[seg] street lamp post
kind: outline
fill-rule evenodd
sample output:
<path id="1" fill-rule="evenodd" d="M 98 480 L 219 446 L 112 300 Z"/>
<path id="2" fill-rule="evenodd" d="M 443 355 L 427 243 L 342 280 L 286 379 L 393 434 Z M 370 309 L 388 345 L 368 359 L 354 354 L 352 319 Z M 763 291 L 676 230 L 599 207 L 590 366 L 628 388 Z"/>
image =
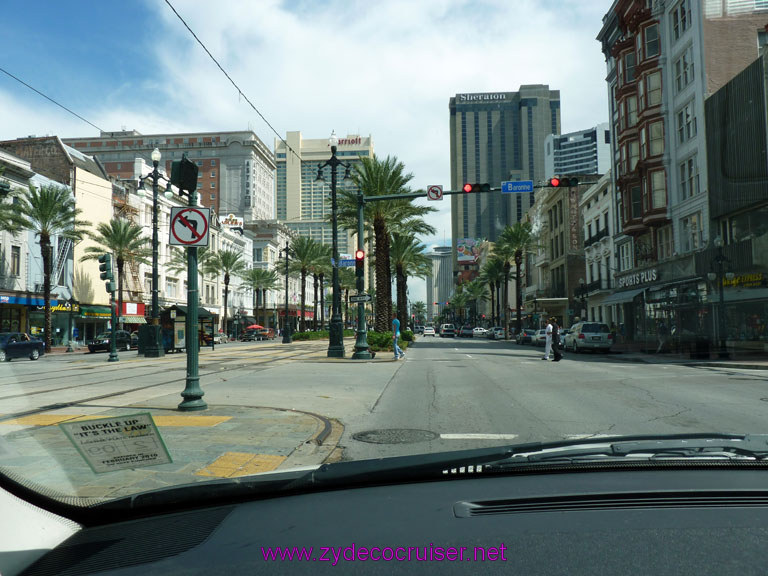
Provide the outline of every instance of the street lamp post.
<path id="1" fill-rule="evenodd" d="M 581 320 L 584 321 L 588 320 L 587 316 L 586 301 L 585 295 L 586 289 L 585 283 L 583 278 L 579 278 L 579 294 L 580 304 Z"/>
<path id="2" fill-rule="evenodd" d="M 151 179 L 152 183 L 153 205 L 152 230 L 152 279 L 151 324 L 146 329 L 148 343 L 144 347 L 144 356 L 154 358 L 163 356 L 164 352 L 161 341 L 161 329 L 160 325 L 158 295 L 159 290 L 158 283 L 158 250 L 159 246 L 158 233 L 158 184 L 161 178 L 166 181 L 166 196 L 168 196 L 171 185 L 169 179 L 158 171 L 161 154 L 158 148 L 155 148 L 151 154 L 153 168 L 152 172 L 139 180 L 139 186 L 138 195 L 144 196 L 143 182 L 147 179 Z"/>
<path id="3" fill-rule="evenodd" d="M 324 181 L 323 170 L 326 166 L 330 166 L 331 170 L 332 251 L 333 262 L 332 267 L 332 285 L 333 289 L 332 308 L 330 327 L 329 346 L 327 356 L 343 358 L 345 354 L 343 339 L 343 323 L 341 315 L 341 297 L 339 284 L 338 267 L 339 256 L 338 251 L 337 195 L 337 167 L 342 165 L 346 169 L 344 178 L 345 182 L 350 180 L 350 165 L 339 160 L 336 156 L 338 139 L 333 131 L 329 140 L 332 155 L 330 159 L 319 166 L 316 181 Z"/>
<path id="4" fill-rule="evenodd" d="M 289 252 L 290 248 L 288 242 L 283 250 L 279 251 L 285 256 L 285 313 L 283 327 L 283 333 L 282 344 L 288 344 L 292 343 L 291 327 L 289 321 L 288 296 L 289 257 Z"/>
<path id="5" fill-rule="evenodd" d="M 72 347 L 73 327 L 73 313 L 76 301 L 72 296 L 69 300 L 69 304 L 68 333 L 68 342 L 66 352 L 70 353 L 74 351 Z"/>
<path id="6" fill-rule="evenodd" d="M 724 263 L 731 261 L 723 255 L 723 239 L 718 235 L 713 241 L 716 248 L 716 254 L 713 263 L 717 268 L 717 272 L 710 272 L 706 275 L 711 282 L 717 281 L 719 292 L 718 323 L 719 348 L 718 355 L 721 359 L 729 358 L 729 354 L 727 349 L 726 318 L 726 313 L 724 301 L 724 278 L 732 279 L 734 275 L 731 271 L 723 274 Z"/>

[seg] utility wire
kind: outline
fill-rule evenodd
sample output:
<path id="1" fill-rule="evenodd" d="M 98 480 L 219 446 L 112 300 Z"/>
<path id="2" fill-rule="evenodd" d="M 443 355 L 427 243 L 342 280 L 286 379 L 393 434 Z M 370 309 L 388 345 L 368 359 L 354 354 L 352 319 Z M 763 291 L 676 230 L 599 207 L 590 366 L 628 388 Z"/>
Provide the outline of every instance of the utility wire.
<path id="1" fill-rule="evenodd" d="M 174 7 L 169 0 L 165 0 L 166 3 L 212 60 L 234 87 L 238 93 L 250 106 L 259 116 L 273 132 L 296 157 L 299 161 L 301 159 L 297 152 L 291 148 L 285 140 L 275 129 L 265 117 L 255 106 L 211 53 L 202 41 L 198 37 Z"/>
<path id="2" fill-rule="evenodd" d="M 51 102 L 95 128 L 101 132 L 104 130 L 94 124 L 73 111 L 25 82 L 1 67 L 0 71 L 4 73 Z"/>

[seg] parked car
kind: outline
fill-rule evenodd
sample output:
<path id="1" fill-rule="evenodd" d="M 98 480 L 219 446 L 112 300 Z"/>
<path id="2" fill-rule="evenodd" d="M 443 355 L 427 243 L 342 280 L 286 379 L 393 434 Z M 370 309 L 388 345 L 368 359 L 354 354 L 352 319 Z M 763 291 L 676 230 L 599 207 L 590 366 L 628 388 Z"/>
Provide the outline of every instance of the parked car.
<path id="1" fill-rule="evenodd" d="M 488 339 L 494 339 L 496 338 L 496 334 L 498 329 L 501 329 L 503 334 L 503 327 L 492 327 L 488 329 L 487 330 L 485 334 Z"/>
<path id="2" fill-rule="evenodd" d="M 27 357 L 31 360 L 36 360 L 44 354 L 44 342 L 36 338 L 32 338 L 27 333 L 12 332 L 0 333 L 0 361 L 9 361 L 13 358 Z"/>
<path id="3" fill-rule="evenodd" d="M 473 332 L 474 336 L 479 336 L 477 337 L 485 336 L 487 332 L 485 328 L 479 327 L 474 327 Z"/>
<path id="4" fill-rule="evenodd" d="M 544 347 L 546 343 L 546 329 L 540 329 L 536 330 L 532 338 L 532 344 L 535 346 L 539 346 Z"/>
<path id="5" fill-rule="evenodd" d="M 461 337 L 465 337 L 472 338 L 474 335 L 474 329 L 469 325 L 464 325 L 460 330 L 458 336 Z"/>
<path id="6" fill-rule="evenodd" d="M 97 351 L 110 351 L 112 334 L 112 331 L 105 331 L 88 342 L 87 345 L 89 352 L 93 353 Z M 116 340 L 116 349 L 128 351 L 131 349 L 131 335 L 128 331 L 122 330 L 118 330 L 115 332 Z"/>
<path id="7" fill-rule="evenodd" d="M 456 336 L 456 332 L 454 324 L 442 324 L 440 328 L 440 334 L 441 338 L 446 337 L 450 337 L 452 338 Z"/>
<path id="8" fill-rule="evenodd" d="M 423 334 L 424 330 L 424 326 L 418 325 L 414 327 L 414 334 Z"/>
<path id="9" fill-rule="evenodd" d="M 571 327 L 570 331 L 563 340 L 565 349 L 575 352 L 579 352 L 583 350 L 596 350 L 604 352 L 608 352 L 613 344 L 613 336 L 608 325 L 596 322 L 579 322 Z"/>
<path id="10" fill-rule="evenodd" d="M 532 329 L 523 329 L 516 337 L 516 343 L 521 345 L 524 344 L 531 344 L 536 331 Z"/>
<path id="11" fill-rule="evenodd" d="M 505 332 L 505 328 L 503 327 L 495 327 L 494 330 L 494 339 L 499 340 L 505 340 L 506 338 Z"/>
<path id="12" fill-rule="evenodd" d="M 435 332 L 435 328 L 432 326 L 425 326 L 423 332 L 423 336 L 430 336 L 434 337 L 436 335 Z"/>
<path id="13" fill-rule="evenodd" d="M 261 328 L 254 331 L 256 340 L 271 340 L 275 339 L 275 332 L 273 328 Z"/>

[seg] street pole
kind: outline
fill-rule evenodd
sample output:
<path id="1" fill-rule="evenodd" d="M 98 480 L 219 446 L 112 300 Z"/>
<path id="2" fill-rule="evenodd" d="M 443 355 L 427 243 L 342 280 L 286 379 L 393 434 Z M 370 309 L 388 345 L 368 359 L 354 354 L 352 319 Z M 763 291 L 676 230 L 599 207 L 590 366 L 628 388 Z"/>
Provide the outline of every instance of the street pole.
<path id="1" fill-rule="evenodd" d="M 371 357 L 367 340 L 367 330 L 365 314 L 365 302 L 357 302 L 357 332 L 356 337 L 355 350 L 352 356 L 353 359 L 370 359 Z M 358 250 L 364 250 L 364 198 L 362 190 L 358 190 L 357 198 L 358 202 L 358 215 L 357 244 Z M 356 287 L 358 295 L 364 293 L 364 265 L 358 270 L 356 270 Z"/>
<path id="2" fill-rule="evenodd" d="M 148 337 L 148 342 L 144 349 L 144 356 L 150 358 L 155 358 L 163 356 L 164 352 L 161 342 L 161 329 L 160 325 L 158 293 L 159 293 L 158 256 L 159 243 L 158 234 L 158 182 L 162 176 L 158 170 L 161 153 L 156 147 L 151 154 L 153 169 L 149 176 L 152 180 L 153 206 L 152 231 L 152 275 L 151 324 L 147 333 Z"/>
<path id="3" fill-rule="evenodd" d="M 283 327 L 283 333 L 282 344 L 288 344 L 292 343 L 291 327 L 289 323 L 288 296 L 289 297 L 288 293 L 289 285 L 288 287 L 289 264 L 289 245 L 286 241 L 286 245 L 284 250 L 285 260 L 285 311 Z"/>
<path id="4" fill-rule="evenodd" d="M 326 166 L 330 166 L 331 170 L 332 251 L 332 287 L 333 291 L 332 306 L 332 312 L 330 324 L 329 345 L 327 356 L 332 357 L 343 358 L 345 354 L 343 339 L 343 321 L 341 317 L 341 298 L 338 271 L 338 262 L 339 258 L 338 249 L 337 195 L 337 166 L 342 166 L 346 167 L 345 180 L 350 178 L 349 174 L 350 166 L 339 160 L 336 156 L 338 141 L 334 131 L 329 140 L 332 155 L 330 159 L 318 167 L 318 173 L 316 181 L 323 181 L 322 169 Z"/>
<path id="5" fill-rule="evenodd" d="M 108 362 L 116 362 L 120 360 L 117 353 L 116 335 L 117 327 L 116 304 L 114 291 L 110 291 L 111 326 L 110 349 L 108 360 Z"/>
<path id="6" fill-rule="evenodd" d="M 718 278 L 719 290 L 719 337 L 720 343 L 718 355 L 720 359 L 727 359 L 729 355 L 727 348 L 726 319 L 725 314 L 724 291 L 724 279 L 723 266 L 724 258 L 723 254 L 722 241 L 717 243 L 717 249 Z"/>
<path id="7" fill-rule="evenodd" d="M 188 308 L 185 320 L 185 341 L 187 360 L 186 366 L 187 372 L 184 391 L 180 394 L 184 399 L 178 406 L 179 411 L 197 411 L 207 409 L 207 403 L 202 399 L 204 392 L 199 385 L 199 346 L 198 327 L 199 323 L 198 316 L 199 297 L 198 280 L 198 250 L 196 246 L 188 247 L 188 285 L 187 302 Z M 188 191 L 190 207 L 197 206 L 197 196 L 196 187 Z M 184 156 L 181 162 L 188 161 Z M 212 337 L 216 334 L 212 329 Z"/>
<path id="8" fill-rule="evenodd" d="M 74 299 L 70 298 L 69 304 L 70 304 L 69 312 L 68 325 L 68 344 L 66 350 L 67 353 L 73 352 L 72 344 L 73 328 L 73 319 L 72 319 L 74 304 Z"/>

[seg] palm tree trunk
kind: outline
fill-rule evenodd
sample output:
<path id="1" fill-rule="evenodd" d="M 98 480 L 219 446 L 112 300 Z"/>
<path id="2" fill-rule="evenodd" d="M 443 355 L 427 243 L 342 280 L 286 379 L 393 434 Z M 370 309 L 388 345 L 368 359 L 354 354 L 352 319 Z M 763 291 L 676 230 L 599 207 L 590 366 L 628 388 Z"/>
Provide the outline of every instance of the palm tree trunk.
<path id="1" fill-rule="evenodd" d="M 508 312 L 509 308 L 508 303 L 508 288 L 510 269 L 510 265 L 507 261 L 504 266 L 504 288 L 503 295 L 504 305 L 502 315 L 503 315 L 504 323 L 505 339 L 508 339 L 509 335 L 509 323 Z"/>
<path id="2" fill-rule="evenodd" d="M 345 316 L 346 318 L 345 323 L 345 327 L 349 325 L 350 321 L 349 312 L 349 288 L 345 288 L 345 298 L 344 296 L 345 303 Z"/>
<path id="3" fill-rule="evenodd" d="M 376 250 L 375 254 L 376 282 L 376 307 L 375 330 L 379 332 L 385 332 L 389 330 L 389 321 L 391 317 L 391 304 L 392 306 L 390 264 L 389 251 L 390 247 L 389 234 L 384 221 L 377 218 L 374 222 L 374 231 Z"/>
<path id="4" fill-rule="evenodd" d="M 230 280 L 230 275 L 225 273 L 224 278 L 225 285 L 224 298 L 224 303 L 223 324 L 222 328 L 226 333 L 227 325 L 228 298 L 228 288 Z"/>
<path id="5" fill-rule="evenodd" d="M 319 274 L 320 286 L 320 303 L 321 325 L 321 329 L 325 329 L 325 319 L 324 296 L 324 273 Z"/>
<path id="6" fill-rule="evenodd" d="M 522 305 L 521 282 L 521 273 L 522 253 L 518 251 L 515 255 L 516 271 L 515 281 L 516 291 L 516 306 L 517 310 L 516 327 L 517 334 L 519 333 L 522 326 L 521 311 Z"/>
<path id="7" fill-rule="evenodd" d="M 501 308 L 502 302 L 501 291 L 501 287 L 502 283 L 501 280 L 497 280 L 495 288 L 496 290 L 496 321 L 494 325 L 497 326 L 501 324 Z"/>
<path id="8" fill-rule="evenodd" d="M 300 331 L 304 332 L 306 330 L 306 326 L 304 312 L 305 307 L 306 287 L 306 282 L 307 270 L 302 268 L 301 273 L 301 293 L 300 312 L 301 316 L 300 321 Z"/>
<path id="9" fill-rule="evenodd" d="M 397 297 L 398 317 L 401 326 L 401 330 L 405 330 L 408 324 L 407 305 L 407 278 L 405 275 L 402 265 L 398 265 L 396 268 L 396 283 Z"/>
<path id="10" fill-rule="evenodd" d="M 267 324 L 266 319 L 267 318 L 266 313 L 266 303 L 267 291 L 266 289 L 262 289 L 262 310 L 264 322 L 264 326 L 265 325 Z"/>
<path id="11" fill-rule="evenodd" d="M 43 266 L 44 276 L 43 281 L 44 303 L 44 334 L 45 352 L 51 352 L 51 334 L 52 330 L 51 305 L 50 301 L 51 295 L 51 250 L 50 239 L 47 234 L 41 234 L 40 239 L 41 253 L 43 260 Z"/>
<path id="12" fill-rule="evenodd" d="M 119 328 L 122 330 L 124 329 L 124 325 L 122 312 L 123 308 L 123 280 L 125 261 L 122 259 L 117 259 L 118 285 L 118 306 L 117 315 L 119 324 Z"/>
<path id="13" fill-rule="evenodd" d="M 494 288 L 493 283 L 489 283 L 490 292 L 491 306 L 491 316 L 490 314 L 492 326 L 496 326 L 493 322 L 495 310 L 495 301 Z"/>
<path id="14" fill-rule="evenodd" d="M 318 301 L 318 275 L 313 273 L 313 286 L 314 290 L 313 309 L 313 329 L 317 332 L 317 319 L 318 315 L 317 311 Z"/>

